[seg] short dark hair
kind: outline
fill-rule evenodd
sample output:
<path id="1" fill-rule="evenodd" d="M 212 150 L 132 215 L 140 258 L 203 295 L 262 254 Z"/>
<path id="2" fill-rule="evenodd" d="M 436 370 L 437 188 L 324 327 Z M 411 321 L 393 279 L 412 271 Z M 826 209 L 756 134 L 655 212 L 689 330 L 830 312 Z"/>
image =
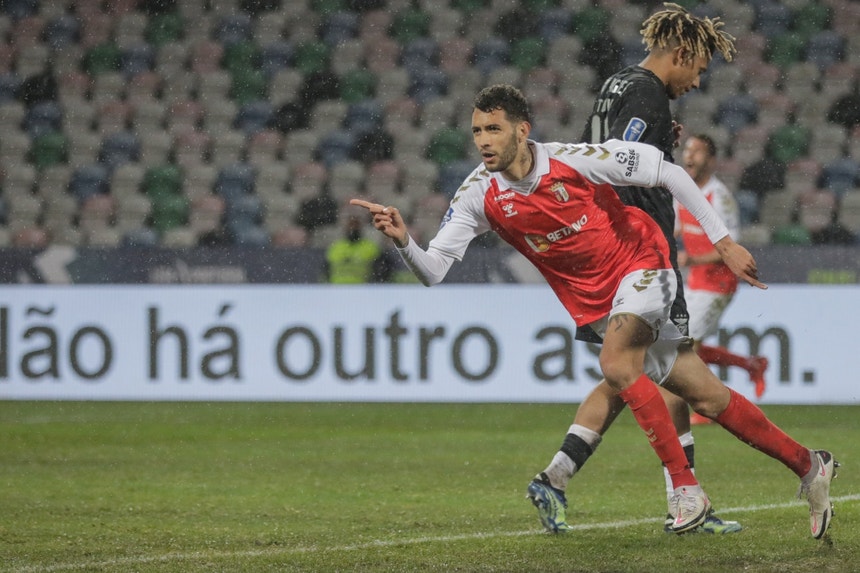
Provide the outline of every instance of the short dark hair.
<path id="1" fill-rule="evenodd" d="M 701 133 L 692 136 L 692 137 L 701 141 L 705 144 L 708 151 L 709 157 L 716 157 L 718 152 L 716 144 L 710 136 L 706 134 Z"/>
<path id="2" fill-rule="evenodd" d="M 476 96 L 474 100 L 474 108 L 486 113 L 496 110 L 503 110 L 511 121 L 523 121 L 530 122 L 530 111 L 528 103 L 523 93 L 517 88 L 508 84 L 497 84 L 482 89 Z"/>

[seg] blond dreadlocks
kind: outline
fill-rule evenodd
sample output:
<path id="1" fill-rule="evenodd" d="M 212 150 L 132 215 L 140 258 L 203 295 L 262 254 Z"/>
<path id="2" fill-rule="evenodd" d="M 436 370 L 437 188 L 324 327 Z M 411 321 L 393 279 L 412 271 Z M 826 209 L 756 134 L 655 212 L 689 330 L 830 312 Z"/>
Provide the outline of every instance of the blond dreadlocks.
<path id="1" fill-rule="evenodd" d="M 720 52 L 726 61 L 731 61 L 735 51 L 734 42 L 735 38 L 721 29 L 724 23 L 717 18 L 700 18 L 693 15 L 680 5 L 668 2 L 663 4 L 667 9 L 655 13 L 644 21 L 641 31 L 646 48 L 649 52 L 656 48 L 663 49 L 681 47 L 685 49 L 690 58 L 697 56 L 710 60 L 716 51 Z"/>

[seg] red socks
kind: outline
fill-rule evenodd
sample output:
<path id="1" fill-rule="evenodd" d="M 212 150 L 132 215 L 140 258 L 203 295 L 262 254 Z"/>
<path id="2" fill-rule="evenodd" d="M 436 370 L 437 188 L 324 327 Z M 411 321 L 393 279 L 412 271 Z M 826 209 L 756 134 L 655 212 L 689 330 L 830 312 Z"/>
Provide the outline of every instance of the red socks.
<path id="1" fill-rule="evenodd" d="M 660 395 L 656 385 L 643 373 L 631 386 L 620 392 L 620 396 L 630 408 L 638 424 L 645 432 L 652 447 L 669 472 L 674 487 L 699 485 L 691 470 L 665 403 Z"/>
<path id="2" fill-rule="evenodd" d="M 760 409 L 741 394 L 729 389 L 731 395 L 729 406 L 715 419 L 718 423 L 742 441 L 773 458 L 779 460 L 801 478 L 808 473 L 811 466 L 811 458 L 808 449 L 796 442 L 768 419 Z"/>
<path id="3" fill-rule="evenodd" d="M 711 364 L 721 366 L 734 366 L 747 369 L 749 358 L 735 354 L 724 348 L 702 345 L 697 352 L 698 356 L 707 364 Z"/>

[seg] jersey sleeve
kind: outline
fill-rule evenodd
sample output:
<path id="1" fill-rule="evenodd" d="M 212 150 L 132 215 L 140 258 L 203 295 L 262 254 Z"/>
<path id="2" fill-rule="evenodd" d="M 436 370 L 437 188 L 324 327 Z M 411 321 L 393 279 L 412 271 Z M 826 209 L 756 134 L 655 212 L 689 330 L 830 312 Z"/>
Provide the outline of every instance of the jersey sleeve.
<path id="1" fill-rule="evenodd" d="M 412 237 L 405 248 L 397 250 L 407 266 L 424 285 L 431 286 L 441 282 L 454 262 L 462 259 L 469 244 L 474 238 L 490 229 L 489 223 L 483 211 L 483 194 L 477 186 L 471 185 L 458 192 L 452 200 L 436 235 L 430 242 L 426 251 L 417 245 Z"/>
<path id="2" fill-rule="evenodd" d="M 600 144 L 568 144 L 563 150 L 551 150 L 552 157 L 568 164 L 590 181 L 600 184 L 606 183 L 618 186 L 654 187 L 658 183 L 664 154 L 656 147 L 649 145 L 612 139 Z"/>

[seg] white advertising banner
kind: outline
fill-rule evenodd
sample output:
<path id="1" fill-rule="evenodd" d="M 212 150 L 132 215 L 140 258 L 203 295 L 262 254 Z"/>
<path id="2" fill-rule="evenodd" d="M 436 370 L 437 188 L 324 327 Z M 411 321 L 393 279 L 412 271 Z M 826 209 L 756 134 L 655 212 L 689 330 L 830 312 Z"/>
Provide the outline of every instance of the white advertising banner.
<path id="1" fill-rule="evenodd" d="M 600 378 L 596 348 L 574 340 L 575 327 L 546 285 L 368 286 L 335 286 L 329 285 L 173 287 L 63 286 L 0 286 L 0 399 L 148 400 L 580 402 Z M 763 292 L 744 286 L 728 309 L 719 336 L 712 340 L 741 354 L 758 353 L 769 358 L 768 387 L 760 403 L 799 404 L 860 403 L 860 390 L 853 361 L 858 348 L 852 331 L 860 316 L 860 286 L 775 285 Z M 751 397 L 753 387 L 743 369 L 714 369 L 735 389 Z"/>

